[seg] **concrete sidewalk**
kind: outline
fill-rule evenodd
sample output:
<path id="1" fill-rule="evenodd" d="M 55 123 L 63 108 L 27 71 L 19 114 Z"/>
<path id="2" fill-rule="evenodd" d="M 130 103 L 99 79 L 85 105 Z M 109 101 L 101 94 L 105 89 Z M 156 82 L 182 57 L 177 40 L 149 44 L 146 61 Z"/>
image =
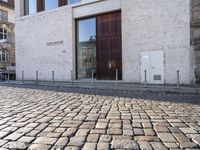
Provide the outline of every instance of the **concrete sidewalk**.
<path id="1" fill-rule="evenodd" d="M 115 81 L 96 81 L 88 80 L 84 81 L 74 80 L 72 84 L 72 82 L 61 81 L 57 82 L 45 81 L 39 81 L 38 83 L 35 81 L 23 81 L 25 82 L 19 81 L 10 81 L 0 82 L 1 85 L 30 85 L 45 86 L 64 87 L 86 88 L 93 89 L 116 90 L 135 91 L 143 91 L 171 93 L 175 93 L 194 94 L 200 94 L 200 86 L 196 85 L 180 85 L 179 89 L 177 86 L 178 85 L 158 85 L 148 84 L 145 86 L 144 84 L 140 84 L 130 83 L 120 82 L 116 83 Z"/>

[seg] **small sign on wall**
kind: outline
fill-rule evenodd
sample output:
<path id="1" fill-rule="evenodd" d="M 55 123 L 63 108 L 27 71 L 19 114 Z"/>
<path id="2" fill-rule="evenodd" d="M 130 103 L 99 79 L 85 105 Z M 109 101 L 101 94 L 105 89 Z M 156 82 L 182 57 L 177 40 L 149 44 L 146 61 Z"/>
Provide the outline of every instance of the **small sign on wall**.
<path id="1" fill-rule="evenodd" d="M 49 42 L 48 41 L 47 46 L 54 46 L 59 45 L 63 45 L 64 42 L 62 41 L 56 41 L 54 42 Z"/>

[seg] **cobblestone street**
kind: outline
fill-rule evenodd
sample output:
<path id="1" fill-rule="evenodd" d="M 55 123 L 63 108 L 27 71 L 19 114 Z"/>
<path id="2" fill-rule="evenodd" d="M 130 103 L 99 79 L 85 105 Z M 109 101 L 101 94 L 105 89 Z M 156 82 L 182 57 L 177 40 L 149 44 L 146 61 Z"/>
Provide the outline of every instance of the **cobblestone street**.
<path id="1" fill-rule="evenodd" d="M 84 89 L 74 88 L 38 87 L 27 88 L 19 87 L 12 87 L 0 86 L 0 150 L 13 149 L 48 150 L 46 149 L 65 150 L 76 150 L 80 149 L 89 150 L 126 149 L 135 150 L 139 149 L 146 150 L 164 150 L 171 149 L 175 150 L 182 149 L 200 149 L 200 95 L 169 94 L 144 92 L 117 91 L 107 90 Z"/>

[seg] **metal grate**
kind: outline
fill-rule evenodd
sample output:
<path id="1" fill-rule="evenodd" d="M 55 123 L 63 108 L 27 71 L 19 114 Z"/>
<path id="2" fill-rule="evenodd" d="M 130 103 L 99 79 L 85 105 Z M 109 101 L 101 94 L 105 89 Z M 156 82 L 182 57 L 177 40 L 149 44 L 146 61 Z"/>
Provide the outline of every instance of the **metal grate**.
<path id="1" fill-rule="evenodd" d="M 154 80 L 161 80 L 161 75 L 154 75 Z"/>

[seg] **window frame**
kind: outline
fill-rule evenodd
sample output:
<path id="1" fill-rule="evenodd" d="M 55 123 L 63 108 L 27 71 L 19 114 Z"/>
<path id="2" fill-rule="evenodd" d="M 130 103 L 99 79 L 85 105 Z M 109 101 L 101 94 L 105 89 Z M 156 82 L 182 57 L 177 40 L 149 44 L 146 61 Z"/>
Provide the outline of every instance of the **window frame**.
<path id="1" fill-rule="evenodd" d="M 75 42 L 76 40 L 75 47 L 75 54 L 76 70 L 76 78 L 79 79 L 87 79 L 86 75 L 84 78 L 82 75 L 82 78 L 80 73 L 79 75 L 79 68 L 80 70 L 79 61 L 80 59 L 79 58 L 80 54 L 79 56 L 80 52 L 80 43 L 84 42 L 88 42 L 86 41 L 80 41 L 80 36 L 79 38 L 80 30 L 80 23 L 81 21 L 85 21 L 94 19 L 95 25 L 94 24 L 95 28 L 97 28 L 96 20 L 96 16 L 90 16 L 92 17 L 88 17 L 80 18 L 75 20 Z M 94 53 L 93 57 L 97 55 L 97 52 L 96 54 L 97 50 L 96 48 L 97 44 L 97 40 L 96 38 L 97 34 L 97 30 L 95 29 L 95 40 L 92 42 L 95 42 L 95 49 L 93 55 Z M 95 58 L 93 66 L 94 68 L 93 67 L 94 78 L 96 78 L 96 65 L 97 63 Z M 88 41 L 89 43 L 89 38 Z"/>
<path id="2" fill-rule="evenodd" d="M 0 10 L 0 15 L 2 12 L 2 16 L 0 16 L 0 21 L 5 22 L 9 21 L 8 20 L 8 11 L 1 9 Z M 6 14 L 6 15 L 5 16 L 5 14 Z M 4 17 L 3 18 L 3 16 L 4 16 Z"/>
<path id="3" fill-rule="evenodd" d="M 35 0 L 35 4 L 36 8 L 35 6 L 35 12 L 31 13 L 30 14 L 29 0 L 24 0 L 24 15 L 29 15 L 34 14 L 38 12 L 37 4 L 37 0 Z"/>
<path id="4" fill-rule="evenodd" d="M 9 62 L 9 51 L 6 49 L 1 49 L 0 52 L 0 62 Z M 4 56 L 3 57 L 3 55 L 4 55 Z M 3 58 L 4 58 L 4 59 L 3 60 Z"/>
<path id="5" fill-rule="evenodd" d="M 8 40 L 8 29 L 7 29 L 0 27 L 2 29 L 2 33 L 0 30 L 0 35 L 1 33 L 3 38 L 1 40 L 0 38 L 0 42 L 7 42 Z M 5 37 L 6 35 L 6 39 Z M 6 32 L 5 33 L 5 31 L 6 31 Z"/>
<path id="6" fill-rule="evenodd" d="M 29 0 L 24 0 L 24 16 L 34 14 L 42 11 L 46 11 L 54 9 L 67 5 L 69 5 L 81 2 L 83 0 L 75 0 L 75 2 L 70 2 L 70 0 L 57 0 L 58 4 L 58 6 L 54 8 L 51 8 L 46 10 L 45 5 L 45 0 L 36 0 L 36 12 L 30 14 L 29 11 Z"/>

